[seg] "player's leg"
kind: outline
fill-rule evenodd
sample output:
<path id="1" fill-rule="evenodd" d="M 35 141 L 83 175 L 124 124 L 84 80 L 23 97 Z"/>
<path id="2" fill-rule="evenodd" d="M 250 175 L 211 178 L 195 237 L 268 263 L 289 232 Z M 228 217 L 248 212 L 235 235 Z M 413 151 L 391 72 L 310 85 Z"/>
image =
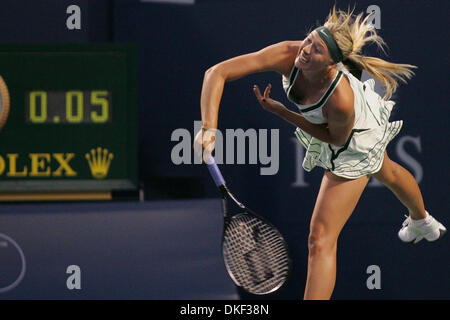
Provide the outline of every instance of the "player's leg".
<path id="1" fill-rule="evenodd" d="M 414 177 L 404 168 L 390 159 L 385 151 L 383 164 L 381 170 L 372 176 L 381 182 L 391 190 L 402 203 L 408 208 L 410 216 L 405 221 L 398 235 L 401 240 L 405 242 L 412 242 L 416 243 L 424 238 L 430 241 L 434 241 L 440 238 L 446 232 L 446 228 L 429 214 L 425 209 L 421 191 Z"/>
<path id="2" fill-rule="evenodd" d="M 385 151 L 383 164 L 381 170 L 371 176 L 378 180 L 391 190 L 395 195 L 409 211 L 410 216 L 414 220 L 422 219 L 426 217 L 424 204 L 421 192 L 415 179 L 410 172 L 389 158 L 386 151 Z"/>
<path id="3" fill-rule="evenodd" d="M 310 233 L 308 241 L 309 254 L 308 259 L 308 270 L 305 290 L 304 299 L 329 299 L 333 291 L 336 278 L 336 260 L 337 240 L 341 230 L 352 213 L 369 179 L 367 176 L 357 179 L 352 180 L 340 178 L 328 171 L 326 171 L 323 177 L 311 220 L 310 227 Z"/>

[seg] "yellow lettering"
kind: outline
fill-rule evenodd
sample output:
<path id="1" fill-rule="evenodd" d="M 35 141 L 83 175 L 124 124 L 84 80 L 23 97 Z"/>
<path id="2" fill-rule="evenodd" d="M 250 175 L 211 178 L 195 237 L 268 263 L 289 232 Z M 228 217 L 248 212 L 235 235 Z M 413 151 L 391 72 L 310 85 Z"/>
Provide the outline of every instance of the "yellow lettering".
<path id="1" fill-rule="evenodd" d="M 108 94 L 108 91 L 92 91 L 91 94 L 91 102 L 92 106 L 97 105 L 101 106 L 101 112 L 93 111 L 91 111 L 91 118 L 94 123 L 103 123 L 107 121 L 109 116 L 108 113 L 108 102 L 107 98 Z"/>
<path id="2" fill-rule="evenodd" d="M 73 153 L 64 154 L 60 153 L 53 153 L 53 158 L 57 160 L 60 165 L 58 169 L 54 171 L 52 175 L 57 177 L 62 176 L 62 172 L 64 169 L 66 173 L 65 176 L 75 176 L 78 174 L 69 166 L 68 162 L 76 155 Z"/>
<path id="3" fill-rule="evenodd" d="M 81 91 L 69 91 L 67 92 L 66 93 L 66 118 L 69 123 L 78 123 L 82 122 L 83 118 L 83 92 Z M 72 99 L 75 97 L 76 99 L 76 104 L 74 109 L 73 103 Z M 74 110 L 75 108 L 76 112 L 76 115 L 74 115 Z"/>
<path id="4" fill-rule="evenodd" d="M 49 163 L 51 158 L 49 153 L 30 153 L 29 156 L 31 160 L 31 170 L 29 174 L 30 177 L 43 177 L 50 176 L 51 172 L 50 167 L 46 166 L 46 162 Z M 44 169 L 47 168 L 46 170 Z M 44 171 L 39 171 L 42 170 Z"/>
<path id="5" fill-rule="evenodd" d="M 7 156 L 9 159 L 9 172 L 7 172 L 7 176 L 14 177 L 23 177 L 27 176 L 28 170 L 29 169 L 25 166 L 22 172 L 17 172 L 16 163 L 18 155 L 19 154 L 7 154 Z"/>
<path id="6" fill-rule="evenodd" d="M 29 109 L 30 107 L 30 118 L 31 122 L 36 123 L 43 123 L 46 121 L 47 117 L 47 92 L 43 91 L 32 91 L 29 95 L 30 104 Z M 38 115 L 37 108 L 38 107 L 37 102 L 36 103 L 38 96 L 40 99 L 40 115 Z"/>
<path id="7" fill-rule="evenodd" d="M 2 175 L 5 169 L 5 162 L 2 156 L 0 156 L 0 175 Z"/>

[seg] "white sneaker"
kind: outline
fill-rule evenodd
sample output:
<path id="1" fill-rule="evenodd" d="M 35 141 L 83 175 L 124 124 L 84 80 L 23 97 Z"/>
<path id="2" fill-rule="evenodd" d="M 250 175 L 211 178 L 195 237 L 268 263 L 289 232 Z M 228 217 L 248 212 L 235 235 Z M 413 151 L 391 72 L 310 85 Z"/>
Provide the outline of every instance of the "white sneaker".
<path id="1" fill-rule="evenodd" d="M 406 220 L 404 221 L 401 230 L 397 233 L 400 240 L 404 242 L 416 244 L 424 238 L 429 241 L 433 241 L 437 240 L 443 236 L 447 230 L 443 225 L 426 212 L 428 217 L 418 220 L 414 220 L 409 216 L 405 216 Z"/>

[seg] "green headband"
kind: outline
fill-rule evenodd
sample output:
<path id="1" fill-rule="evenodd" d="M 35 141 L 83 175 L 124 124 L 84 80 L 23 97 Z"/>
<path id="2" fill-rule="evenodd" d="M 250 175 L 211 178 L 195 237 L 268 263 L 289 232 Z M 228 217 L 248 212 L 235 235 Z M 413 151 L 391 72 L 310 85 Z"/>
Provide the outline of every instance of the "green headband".
<path id="1" fill-rule="evenodd" d="M 325 27 L 321 26 L 315 29 L 319 35 L 325 43 L 328 48 L 330 55 L 335 63 L 337 63 L 343 60 L 343 56 L 342 52 L 336 42 L 330 31 Z"/>

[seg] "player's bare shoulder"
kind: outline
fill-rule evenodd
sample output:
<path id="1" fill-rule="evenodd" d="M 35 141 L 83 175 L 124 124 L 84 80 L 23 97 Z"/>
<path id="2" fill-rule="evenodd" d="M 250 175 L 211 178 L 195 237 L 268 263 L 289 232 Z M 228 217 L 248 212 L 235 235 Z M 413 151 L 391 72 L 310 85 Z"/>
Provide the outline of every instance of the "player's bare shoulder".
<path id="1" fill-rule="evenodd" d="M 283 62 L 279 71 L 282 74 L 287 77 L 289 77 L 291 71 L 296 57 L 301 46 L 302 42 L 301 40 L 296 41 L 292 41 L 288 40 L 283 42 L 284 46 L 284 57 Z"/>
<path id="2" fill-rule="evenodd" d="M 296 55 L 297 55 L 298 51 L 301 46 L 302 42 L 302 40 L 298 40 L 294 41 L 287 40 L 285 42 L 289 51 Z"/>
<path id="3" fill-rule="evenodd" d="M 278 73 L 285 75 L 289 75 L 296 56 L 299 49 L 299 41 L 283 41 L 271 45 L 266 47 L 262 49 L 256 53 L 260 62 L 260 64 L 264 66 L 264 71 L 275 71 Z"/>

